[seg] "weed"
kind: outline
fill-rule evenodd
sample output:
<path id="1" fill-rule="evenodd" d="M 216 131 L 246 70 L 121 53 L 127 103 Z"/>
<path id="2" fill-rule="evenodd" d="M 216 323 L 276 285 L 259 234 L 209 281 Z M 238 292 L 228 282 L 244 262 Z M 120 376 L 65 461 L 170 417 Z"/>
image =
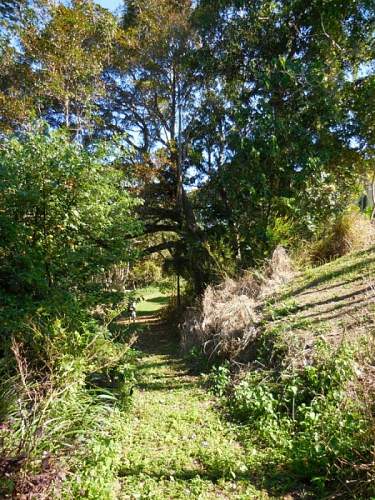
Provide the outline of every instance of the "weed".
<path id="1" fill-rule="evenodd" d="M 271 319 L 275 321 L 276 320 L 289 315 L 290 314 L 292 314 L 298 310 L 298 305 L 296 301 L 291 299 L 288 301 L 283 302 L 285 303 L 280 303 L 276 305 L 269 306 L 269 312 Z M 267 312 L 264 314 L 267 314 L 268 310 Z"/>
<path id="2" fill-rule="evenodd" d="M 361 463 L 371 463 L 371 422 L 358 401 L 353 401 L 348 394 L 348 383 L 353 379 L 355 365 L 353 348 L 343 344 L 335 353 L 325 341 L 320 341 L 317 346 L 313 366 L 307 366 L 299 370 L 277 372 L 271 368 L 248 372 L 244 379 L 228 394 L 227 389 L 230 383 L 228 368 L 215 369 L 211 376 L 217 394 L 227 396 L 225 404 L 232 418 L 246 424 L 249 430 L 250 440 L 260 451 L 267 450 L 263 455 L 262 466 L 276 461 L 284 464 L 297 479 L 308 481 L 315 492 L 322 492 L 330 483 L 342 480 L 351 481 L 355 484 L 362 483 L 359 472 Z"/>
<path id="3" fill-rule="evenodd" d="M 191 371 L 195 373 L 203 373 L 208 372 L 212 364 L 203 351 L 199 346 L 193 346 L 186 355 L 185 358 L 188 363 Z"/>
<path id="4" fill-rule="evenodd" d="M 107 498 L 103 492 L 112 489 L 115 472 L 101 473 L 104 458 L 121 438 L 121 422 L 130 403 L 130 390 L 134 380 L 133 354 L 128 344 L 116 342 L 107 328 L 91 318 L 87 312 L 68 297 L 63 301 L 61 295 L 51 294 L 49 300 L 27 309 L 26 320 L 22 323 L 18 314 L 18 325 L 22 326 L 22 334 L 13 335 L 8 354 L 2 361 L 0 368 L 3 378 L 1 385 L 0 412 L 1 423 L 0 436 L 1 455 L 0 462 L 0 472 L 7 474 L 8 481 L 0 486 L 0 494 L 25 494 L 43 497 L 53 490 L 56 498 L 67 488 L 74 490 L 79 477 L 100 475 L 100 486 L 91 477 L 89 491 L 96 492 L 84 498 Z M 109 471 L 115 470 L 115 452 L 106 462 Z M 94 456 L 91 449 L 102 446 L 104 451 Z M 56 314 L 55 307 L 59 307 L 59 315 Z"/>
<path id="5" fill-rule="evenodd" d="M 230 370 L 230 366 L 228 362 L 223 363 L 223 364 L 213 367 L 210 373 L 207 377 L 207 381 L 210 385 L 213 390 L 214 394 L 222 398 L 226 393 L 228 389 L 229 385 L 231 381 Z"/>

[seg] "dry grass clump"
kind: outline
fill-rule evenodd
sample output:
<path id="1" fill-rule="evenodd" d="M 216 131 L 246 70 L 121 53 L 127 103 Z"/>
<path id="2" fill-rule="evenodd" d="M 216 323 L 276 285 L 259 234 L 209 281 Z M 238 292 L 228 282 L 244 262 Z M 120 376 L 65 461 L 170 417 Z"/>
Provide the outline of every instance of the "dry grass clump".
<path id="1" fill-rule="evenodd" d="M 278 246 L 273 253 L 271 259 L 267 262 L 264 273 L 263 281 L 258 294 L 263 298 L 272 294 L 282 285 L 290 281 L 294 277 L 295 273 L 293 264 L 284 247 Z"/>
<path id="2" fill-rule="evenodd" d="M 194 346 L 200 345 L 209 356 L 215 355 L 221 357 L 231 359 L 244 349 L 249 342 L 256 336 L 256 324 L 257 320 L 255 300 L 248 296 L 239 292 L 240 288 L 234 280 L 227 279 L 218 287 L 208 286 L 200 303 L 194 308 L 189 308 L 181 328 L 183 349 L 187 351 Z"/>
<path id="3" fill-rule="evenodd" d="M 369 247 L 375 240 L 375 227 L 370 220 L 356 210 L 351 210 L 346 212 L 337 219 L 332 226 L 328 228 L 323 238 L 312 245 L 310 252 L 310 260 L 315 263 L 325 262 L 345 255 L 351 252 L 363 250 Z"/>
<path id="4" fill-rule="evenodd" d="M 187 351 L 194 346 L 201 346 L 209 356 L 216 356 L 227 359 L 232 359 L 238 356 L 257 337 L 259 317 L 257 309 L 261 300 L 266 296 L 275 291 L 277 287 L 289 280 L 293 274 L 291 262 L 284 248 L 278 247 L 265 267 L 263 273 L 255 273 L 247 272 L 237 281 L 228 278 L 218 286 L 208 286 L 201 301 L 195 307 L 188 310 L 181 328 L 183 350 Z"/>

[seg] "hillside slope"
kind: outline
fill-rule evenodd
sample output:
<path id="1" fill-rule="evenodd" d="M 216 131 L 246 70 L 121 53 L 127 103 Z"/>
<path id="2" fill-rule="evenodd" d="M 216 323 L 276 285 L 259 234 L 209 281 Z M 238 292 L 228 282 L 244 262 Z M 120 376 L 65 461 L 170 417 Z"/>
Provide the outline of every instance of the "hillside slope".
<path id="1" fill-rule="evenodd" d="M 349 498 L 366 499 L 374 496 L 375 472 L 374 448 L 375 330 L 375 246 L 366 251 L 350 255 L 298 274 L 277 292 L 257 302 L 258 323 L 256 337 L 234 362 L 214 368 L 210 376 L 214 390 L 221 397 L 227 414 L 242 425 L 242 436 L 240 440 L 247 451 L 247 469 L 258 480 L 255 484 L 277 498 Z"/>
<path id="2" fill-rule="evenodd" d="M 264 322 L 268 331 L 277 329 L 284 334 L 284 339 L 289 339 L 291 344 L 295 344 L 294 354 L 298 360 L 304 355 L 304 360 L 307 364 L 309 355 L 315 341 L 322 338 L 330 344 L 336 346 L 343 341 L 354 342 L 364 335 L 369 339 L 375 335 L 375 246 L 367 250 L 346 256 L 321 266 L 310 269 L 300 274 L 278 293 L 265 305 L 263 314 Z"/>

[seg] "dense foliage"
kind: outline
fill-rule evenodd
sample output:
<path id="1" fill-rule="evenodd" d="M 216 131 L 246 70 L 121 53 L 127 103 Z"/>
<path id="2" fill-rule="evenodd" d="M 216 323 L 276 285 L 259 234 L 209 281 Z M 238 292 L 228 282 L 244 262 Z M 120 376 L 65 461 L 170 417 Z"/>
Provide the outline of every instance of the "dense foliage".
<path id="1" fill-rule="evenodd" d="M 42 473 L 41 458 L 54 438 L 51 422 L 68 434 L 67 446 L 73 448 L 80 439 L 84 443 L 66 469 L 74 468 L 91 444 L 102 472 L 92 484 L 87 476 L 80 485 L 67 482 L 71 496 L 82 490 L 90 498 L 105 498 L 112 486 L 102 476 L 117 466 L 113 435 L 121 433 L 118 418 L 131 381 L 130 340 L 123 331 L 121 344 L 111 323 L 129 299 L 124 290 L 167 278 L 166 284 L 176 286 L 180 304 L 181 281 L 192 297 L 199 296 L 207 285 L 263 261 L 279 243 L 294 249 L 313 239 L 319 258 L 328 259 L 344 253 L 333 240 L 345 225 L 345 208 L 356 203 L 365 185 L 371 183 L 375 194 L 374 151 L 374 0 L 251 0 L 124 0 L 116 16 L 92 0 L 4 0 L 0 8 L 0 375 L 4 382 L 0 416 L 6 423 L 0 430 L 0 442 L 6 450 L 0 469 L 10 473 L 3 494 L 23 491 L 19 477 Z M 283 452 L 293 450 L 292 464 L 306 460 L 303 442 L 313 401 L 297 415 L 274 418 L 273 427 L 285 437 Z M 264 415 L 282 406 L 271 387 L 253 380 L 239 389 L 231 404 L 248 415 L 247 399 Z M 97 396 L 98 388 L 116 380 L 116 395 L 108 408 Z M 327 420 L 340 399 L 316 411 Z M 317 465 L 316 480 L 323 484 L 326 478 Z M 103 434 L 93 432 L 108 418 Z M 302 446 L 290 444 L 295 434 Z M 334 463 L 331 456 L 322 458 L 328 465 Z M 324 234 L 323 245 L 315 244 Z M 362 431 L 353 424 L 353 433 Z"/>
<path id="2" fill-rule="evenodd" d="M 166 250 L 172 257 L 171 269 L 187 278 L 199 292 L 204 284 L 221 275 L 219 263 L 235 262 L 235 267 L 244 267 L 265 256 L 278 243 L 293 244 L 302 238 L 310 239 L 327 220 L 335 217 L 348 203 L 356 199 L 366 179 L 370 178 L 373 153 L 373 92 L 374 82 L 372 40 L 373 10 L 372 0 L 341 2 L 275 2 L 267 0 L 249 3 L 242 1 L 207 2 L 143 1 L 126 1 L 119 21 L 92 1 L 73 1 L 63 6 L 52 2 L 10 2 L 4 6 L 3 55 L 4 75 L 1 81 L 2 103 L 0 110 L 2 128 L 16 130 L 26 125 L 31 116 L 42 116 L 53 126 L 64 124 L 87 144 L 96 136 L 110 136 L 121 133 L 123 141 L 134 148 L 132 183 L 139 196 L 145 200 L 142 211 L 145 228 L 142 248 L 150 247 L 149 252 Z"/>
<path id="3" fill-rule="evenodd" d="M 230 366 L 226 364 L 215 367 L 210 374 L 209 379 L 215 393 L 220 396 L 231 418 L 245 425 L 243 432 L 243 440 L 252 451 L 250 468 L 256 471 L 260 470 L 271 479 L 277 476 L 280 488 L 289 487 L 291 483 L 306 483 L 320 499 L 332 488 L 345 482 L 351 486 L 346 489 L 354 498 L 365 498 L 373 492 L 371 464 L 373 454 L 371 437 L 373 422 L 366 398 L 353 397 L 348 390 L 349 384 L 355 379 L 356 361 L 356 350 L 344 343 L 337 350 L 321 339 L 315 347 L 314 362 L 304 367 L 292 368 L 285 365 L 279 366 L 271 362 L 266 350 L 257 356 L 257 368 L 247 372 L 237 383 L 232 384 Z M 264 343 L 277 342 L 277 347 L 273 346 L 274 352 L 288 352 L 288 340 L 280 337 L 274 333 L 261 339 Z M 356 349 L 364 349 L 363 344 Z"/>
<path id="4" fill-rule="evenodd" d="M 44 294 L 50 287 L 82 289 L 103 268 L 125 258 L 130 249 L 124 234 L 136 234 L 137 225 L 131 213 L 135 203 L 121 183 L 124 178 L 122 171 L 106 164 L 106 158 L 111 152 L 99 147 L 92 146 L 88 151 L 70 142 L 65 133 L 38 133 L 4 141 L 0 151 L 0 230 L 3 236 L 1 243 L 1 284 L 3 289 L 19 293 Z"/>
<path id="5" fill-rule="evenodd" d="M 91 145 L 89 151 L 71 141 L 65 132 L 50 132 L 42 126 L 39 132 L 7 137 L 0 148 L 0 234 L 1 360 L 0 365 L 2 397 L 0 407 L 0 417 L 3 423 L 1 439 L 2 449 L 1 473 L 7 472 L 8 481 L 0 486 L 1 495 L 9 493 L 21 494 L 30 479 L 45 471 L 48 476 L 43 484 L 37 478 L 35 487 L 47 487 L 57 478 L 52 461 L 40 469 L 40 459 L 52 450 L 68 457 L 67 448 L 82 439 L 76 453 L 84 454 L 87 446 L 98 447 L 104 454 L 103 435 L 95 432 L 107 419 L 113 427 L 106 427 L 107 444 L 118 439 L 121 406 L 127 401 L 132 380 L 129 347 L 127 341 L 119 343 L 114 331 L 108 328 L 111 321 L 124 307 L 126 296 L 120 291 L 112 293 L 103 288 L 101 276 L 116 263 L 134 259 L 134 252 L 123 234 L 136 234 L 140 227 L 133 213 L 138 202 L 125 188 L 123 171 L 114 165 L 116 146 Z M 99 496 L 112 487 L 109 476 L 105 481 L 79 485 Z M 105 313 L 100 322 L 93 316 L 93 308 L 101 303 Z M 108 468 L 119 457 L 106 450 Z M 79 460 L 74 454 L 69 459 L 68 469 L 76 467 Z M 62 432 L 67 434 L 65 445 L 59 438 Z M 105 387 L 112 385 L 114 390 L 107 395 Z M 92 467 L 101 467 L 101 460 L 97 460 Z M 66 488 L 76 488 L 68 482 Z"/>

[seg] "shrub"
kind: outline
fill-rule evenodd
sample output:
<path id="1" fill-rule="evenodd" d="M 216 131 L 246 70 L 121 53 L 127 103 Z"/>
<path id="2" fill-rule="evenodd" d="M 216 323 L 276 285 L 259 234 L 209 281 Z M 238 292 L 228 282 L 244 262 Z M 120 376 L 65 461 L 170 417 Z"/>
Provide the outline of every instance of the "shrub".
<path id="1" fill-rule="evenodd" d="M 61 132 L 46 134 L 40 132 L 20 138 L 11 137 L 6 140 L 0 149 L 0 232 L 2 236 L 0 243 L 0 287 L 11 293 L 29 293 L 38 296 L 47 294 L 50 287 L 71 288 L 82 288 L 105 268 L 131 254 L 130 246 L 124 237 L 124 233 L 136 233 L 139 227 L 131 211 L 137 203 L 122 186 L 123 174 L 108 163 L 107 157 L 111 152 L 100 146 L 93 147 L 89 152 L 69 141 L 68 136 Z"/>
<path id="2" fill-rule="evenodd" d="M 133 260 L 134 254 L 123 234 L 136 233 L 139 225 L 132 212 L 137 202 L 125 190 L 123 174 L 109 162 L 115 155 L 115 150 L 93 145 L 89 151 L 74 143 L 62 132 L 39 133 L 7 138 L 0 149 L 0 381 L 0 473 L 8 479 L 0 485 L 0 496 L 57 497 L 68 487 L 67 497 L 110 498 L 119 458 L 116 448 L 121 437 L 121 412 L 127 408 L 133 376 L 131 337 L 125 342 L 118 342 L 109 327 L 126 300 L 124 293 L 102 290 L 99 277 L 118 262 Z M 99 303 L 104 314 L 98 319 L 93 314 Z M 92 456 L 80 471 L 80 459 L 86 455 Z M 78 477 L 84 478 L 78 487 Z"/>
<path id="3" fill-rule="evenodd" d="M 312 244 L 309 250 L 310 260 L 315 263 L 324 262 L 347 254 L 353 251 L 358 251 L 366 249 L 374 242 L 375 236 L 375 227 L 367 217 L 355 209 L 350 209 L 335 219 L 332 224 L 325 227 L 321 236 L 316 242 Z"/>
<path id="4" fill-rule="evenodd" d="M 0 385 L 0 443 L 1 447 L 0 472 L 7 473 L 9 479 L 7 489 L 0 488 L 1 494 L 9 493 L 43 495 L 55 484 L 55 488 L 68 474 L 72 482 L 80 469 L 76 455 L 91 454 L 87 441 L 94 447 L 106 437 L 109 449 L 120 439 L 119 425 L 115 422 L 129 402 L 131 386 L 134 380 L 132 354 L 129 344 L 117 343 L 106 327 L 97 323 L 82 309 L 70 301 L 62 302 L 59 314 L 53 309 L 56 305 L 51 299 L 52 305 L 45 302 L 35 309 L 28 311 L 29 323 L 19 323 L 19 330 L 13 334 L 9 350 L 0 362 L 0 373 L 2 381 Z M 93 470 L 100 465 L 92 460 L 87 464 L 92 470 L 80 470 L 80 474 L 94 474 Z M 102 481 L 106 488 L 112 488 L 109 474 Z"/>
<path id="5" fill-rule="evenodd" d="M 257 467 L 263 467 L 267 464 L 283 464 L 287 471 L 300 479 L 308 480 L 316 491 L 326 491 L 328 483 L 343 480 L 367 494 L 370 490 L 371 466 L 373 447 L 371 436 L 373 420 L 364 407 L 364 402 L 352 395 L 349 390 L 349 386 L 355 375 L 354 351 L 344 344 L 335 352 L 322 341 L 317 348 L 314 364 L 300 369 L 284 370 L 263 369 L 250 372 L 228 392 L 229 385 L 227 368 L 219 369 L 217 367 L 210 378 L 220 396 L 225 396 L 224 401 L 232 417 L 248 426 L 247 438 L 258 451 L 267 450 Z"/>
<path id="6" fill-rule="evenodd" d="M 228 362 L 221 365 L 214 366 L 211 371 L 207 378 L 207 380 L 212 388 L 214 393 L 218 396 L 221 397 L 226 394 L 230 384 L 231 379 L 230 376 L 230 367 Z"/>

